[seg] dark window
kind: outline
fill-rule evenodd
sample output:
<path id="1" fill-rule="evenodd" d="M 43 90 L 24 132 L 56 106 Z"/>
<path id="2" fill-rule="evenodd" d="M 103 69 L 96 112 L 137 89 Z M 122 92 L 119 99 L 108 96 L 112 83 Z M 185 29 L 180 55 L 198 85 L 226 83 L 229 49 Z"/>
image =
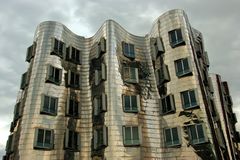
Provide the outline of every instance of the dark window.
<path id="1" fill-rule="evenodd" d="M 106 101 L 107 103 L 107 98 L 106 94 L 102 93 L 104 94 L 98 95 L 100 96 L 95 96 L 93 102 L 94 100 L 93 104 L 94 102 L 94 115 L 96 116 L 100 114 L 102 112 L 108 111 L 107 110 L 107 106 Z"/>
<path id="2" fill-rule="evenodd" d="M 69 96 L 67 103 L 66 115 L 68 116 L 75 117 L 79 117 L 80 115 L 80 103 L 74 98 L 70 98 Z"/>
<path id="3" fill-rule="evenodd" d="M 138 68 L 130 67 L 123 67 L 123 73 L 124 81 L 126 82 L 133 83 L 137 83 L 139 82 L 138 75 Z"/>
<path id="4" fill-rule="evenodd" d="M 192 73 L 190 65 L 189 60 L 188 58 L 182 58 L 184 59 L 180 59 L 175 61 L 176 74 L 179 78 L 180 77 L 191 74 Z"/>
<path id="5" fill-rule="evenodd" d="M 140 96 L 138 95 L 123 95 L 123 103 L 124 111 L 127 112 L 138 112 L 138 110 L 140 107 Z"/>
<path id="6" fill-rule="evenodd" d="M 157 84 L 158 86 L 163 84 L 164 83 L 168 82 L 170 81 L 170 77 L 168 69 L 168 66 L 164 64 L 159 68 L 161 69 L 157 69 L 155 72 Z"/>
<path id="7" fill-rule="evenodd" d="M 22 73 L 21 84 L 20 88 L 24 90 L 25 88 L 28 84 L 29 79 L 28 78 L 28 72 L 25 72 L 23 75 Z"/>
<path id="8" fill-rule="evenodd" d="M 80 50 L 77 49 L 73 47 L 68 47 L 66 51 L 67 51 L 67 55 L 66 58 L 67 60 L 72 62 L 76 64 L 81 64 L 81 55 Z"/>
<path id="9" fill-rule="evenodd" d="M 80 75 L 74 72 L 70 71 L 68 71 L 68 85 L 67 86 L 78 89 L 80 88 Z"/>
<path id="10" fill-rule="evenodd" d="M 161 38 L 159 37 L 155 38 L 151 38 L 150 42 L 151 40 L 151 44 L 153 55 L 153 59 L 156 60 L 158 56 L 159 56 L 165 52 L 163 43 Z"/>
<path id="11" fill-rule="evenodd" d="M 135 54 L 134 45 L 132 44 L 123 42 L 122 45 L 123 54 L 127 57 L 131 58 L 135 58 Z"/>
<path id="12" fill-rule="evenodd" d="M 12 152 L 13 152 L 14 148 L 12 147 L 14 147 L 15 135 L 16 134 L 11 134 L 8 138 L 6 146 L 6 153 L 8 154 Z"/>
<path id="13" fill-rule="evenodd" d="M 54 67 L 50 65 L 48 68 L 48 72 L 46 80 L 46 82 L 50 82 L 58 85 L 61 83 L 62 75 L 62 70 L 58 68 Z"/>
<path id="14" fill-rule="evenodd" d="M 21 103 L 19 102 L 15 105 L 14 114 L 14 120 L 17 120 L 20 116 L 21 118 Z"/>
<path id="15" fill-rule="evenodd" d="M 162 109 L 162 114 L 165 114 L 170 113 L 175 111 L 175 109 L 174 96 L 171 94 L 161 99 Z"/>
<path id="16" fill-rule="evenodd" d="M 54 137 L 53 139 L 54 134 L 53 130 L 45 129 L 36 129 L 35 132 L 35 139 L 34 148 L 37 149 L 53 149 L 53 145 Z"/>
<path id="17" fill-rule="evenodd" d="M 43 95 L 43 100 L 41 109 L 41 113 L 44 114 L 57 115 L 58 102 L 58 98 L 45 95 Z"/>
<path id="18" fill-rule="evenodd" d="M 180 128 L 176 127 L 172 128 L 169 128 L 165 129 L 165 143 L 167 147 L 176 146 L 177 146 L 181 144 L 180 139 L 180 135 L 179 137 L 180 133 Z"/>
<path id="19" fill-rule="evenodd" d="M 124 126 L 123 129 L 123 133 L 124 145 L 128 146 L 135 145 L 140 145 L 139 130 L 138 126 Z"/>
<path id="20" fill-rule="evenodd" d="M 95 129 L 94 132 L 94 148 L 95 150 L 100 149 L 103 147 L 106 147 L 107 145 L 107 128 L 108 127 L 104 126 L 103 127 Z"/>
<path id="21" fill-rule="evenodd" d="M 207 142 L 207 138 L 205 132 L 205 131 L 202 124 L 194 124 L 196 125 L 192 125 L 188 126 L 188 131 L 190 138 L 190 143 L 193 144 L 199 144 Z"/>
<path id="22" fill-rule="evenodd" d="M 182 34 L 181 29 L 176 29 L 169 32 L 169 39 L 171 47 L 173 47 L 173 48 L 180 45 L 184 45 L 185 44 Z"/>
<path id="23" fill-rule="evenodd" d="M 94 80 L 95 85 L 97 85 L 102 81 L 106 80 L 106 65 L 103 63 L 101 63 L 101 70 L 95 70 L 95 82 Z"/>
<path id="24" fill-rule="evenodd" d="M 188 91 L 181 92 L 181 96 L 183 108 L 186 109 L 192 108 L 198 106 L 197 98 L 196 95 L 196 91 L 194 90 L 186 90 Z"/>
<path id="25" fill-rule="evenodd" d="M 35 55 L 36 46 L 36 42 L 34 42 L 32 46 L 31 44 L 30 48 L 29 46 L 27 50 L 26 60 L 27 62 L 31 62 L 30 61 Z"/>
<path id="26" fill-rule="evenodd" d="M 102 37 L 99 42 L 97 48 L 98 46 L 98 52 L 97 50 L 98 54 L 97 58 L 102 54 L 106 52 L 106 41 L 104 37 Z"/>
<path id="27" fill-rule="evenodd" d="M 56 55 L 60 57 L 63 57 L 63 53 L 64 55 L 66 48 L 65 50 L 65 45 L 62 41 L 58 40 L 55 38 L 53 38 L 52 41 L 52 49 L 51 53 L 52 55 Z"/>
<path id="28" fill-rule="evenodd" d="M 79 133 L 71 130 L 66 130 L 65 139 L 65 148 L 68 149 L 76 151 L 79 151 L 80 149 L 80 137 Z"/>

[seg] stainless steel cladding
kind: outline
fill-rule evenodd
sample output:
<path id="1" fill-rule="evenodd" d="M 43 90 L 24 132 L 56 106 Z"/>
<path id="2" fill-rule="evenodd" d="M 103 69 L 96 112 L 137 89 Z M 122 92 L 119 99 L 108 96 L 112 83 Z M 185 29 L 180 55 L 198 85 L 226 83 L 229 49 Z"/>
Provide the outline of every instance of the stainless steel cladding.
<path id="1" fill-rule="evenodd" d="M 43 160 L 54 159 L 61 160 L 92 159 L 96 160 L 103 159 L 113 160 L 130 159 L 134 160 L 143 159 L 216 159 L 221 150 L 217 147 L 216 136 L 213 132 L 214 122 L 211 117 L 209 94 L 211 93 L 208 77 L 208 70 L 209 64 L 203 44 L 201 33 L 191 27 L 183 10 L 171 10 L 158 18 L 154 23 L 150 32 L 144 36 L 137 36 L 128 32 L 113 20 L 106 20 L 93 37 L 87 38 L 76 35 L 60 23 L 49 21 L 41 23 L 36 30 L 33 44 L 28 48 L 26 60 L 29 64 L 28 71 L 22 75 L 21 91 L 15 109 L 14 119 L 11 126 L 11 132 L 6 149 L 6 159 L 26 159 Z"/>

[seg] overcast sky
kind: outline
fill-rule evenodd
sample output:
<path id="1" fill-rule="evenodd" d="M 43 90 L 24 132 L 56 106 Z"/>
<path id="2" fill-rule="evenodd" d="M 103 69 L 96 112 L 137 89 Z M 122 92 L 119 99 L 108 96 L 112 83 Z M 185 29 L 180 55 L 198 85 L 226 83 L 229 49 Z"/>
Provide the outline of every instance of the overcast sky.
<path id="1" fill-rule="evenodd" d="M 13 111 L 20 84 L 21 74 L 25 72 L 29 64 L 25 62 L 26 48 L 32 44 L 34 32 L 38 24 L 43 21 L 50 20 L 58 21 L 64 24 L 75 33 L 79 35 L 89 37 L 95 34 L 104 21 L 108 19 L 113 19 L 130 32 L 137 35 L 145 35 L 150 31 L 153 21 L 159 16 L 168 10 L 177 8 L 185 10 L 192 26 L 202 32 L 205 42 L 205 47 L 208 52 L 210 61 L 210 73 L 219 73 L 222 77 L 222 79 L 228 81 L 234 104 L 234 110 L 237 114 L 238 119 L 240 120 L 240 84 L 238 83 L 240 78 L 240 68 L 239 64 L 240 58 L 240 31 L 239 33 L 240 22 L 239 18 L 240 12 L 240 0 L 147 0 L 98 0 L 94 1 L 88 0 L 85 1 L 81 0 L 50 0 L 46 1 L 22 0 L 0 0 L 1 3 L 0 8 L 0 64 L 0 135 L 1 139 L 0 144 L 0 159 L 4 151 L 6 141 L 9 134 L 10 123 L 13 117 Z M 238 130 L 240 130 L 240 126 L 238 122 Z"/>

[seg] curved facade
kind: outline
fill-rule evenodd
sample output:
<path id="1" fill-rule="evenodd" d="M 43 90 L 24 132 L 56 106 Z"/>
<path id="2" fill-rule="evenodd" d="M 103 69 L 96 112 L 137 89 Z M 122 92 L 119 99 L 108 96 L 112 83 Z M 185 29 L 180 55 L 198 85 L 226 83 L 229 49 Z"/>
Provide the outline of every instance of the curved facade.
<path id="1" fill-rule="evenodd" d="M 29 61 L 29 70 L 22 76 L 21 91 L 15 107 L 14 118 L 11 127 L 11 132 L 6 149 L 6 159 L 42 159 L 46 160 L 58 159 L 109 159 L 190 159 L 218 159 L 230 156 L 228 152 L 219 147 L 214 127 L 215 121 L 211 114 L 210 91 L 208 76 L 208 58 L 203 45 L 201 33 L 191 27 L 183 10 L 171 10 L 161 16 L 155 21 L 151 30 L 146 36 L 142 37 L 131 34 L 112 20 L 107 20 L 93 37 L 87 38 L 79 36 L 73 33 L 63 25 L 57 22 L 43 22 L 36 29 L 33 45 L 28 48 L 26 61 Z"/>

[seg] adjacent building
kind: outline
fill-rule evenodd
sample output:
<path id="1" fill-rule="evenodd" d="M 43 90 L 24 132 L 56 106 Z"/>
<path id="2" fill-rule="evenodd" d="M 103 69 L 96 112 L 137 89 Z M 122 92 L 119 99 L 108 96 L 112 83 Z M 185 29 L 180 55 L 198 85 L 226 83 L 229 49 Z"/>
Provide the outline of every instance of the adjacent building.
<path id="1" fill-rule="evenodd" d="M 204 48 L 202 34 L 191 26 L 185 13 L 181 10 L 172 10 L 165 13 L 155 21 L 150 32 L 144 36 L 137 36 L 128 32 L 117 23 L 112 20 L 106 20 L 95 35 L 89 38 L 76 35 L 62 24 L 50 21 L 44 22 L 37 27 L 32 45 L 28 48 L 26 59 L 29 64 L 28 70 L 22 75 L 21 87 L 14 111 L 14 116 L 6 149 L 6 160 L 18 159 L 25 160 L 31 159 L 38 160 L 78 160 L 82 159 L 105 160 L 117 160 L 127 159 L 131 160 L 146 159 L 182 160 L 237 159 L 237 142 L 239 142 L 239 132 L 235 130 L 236 116 L 232 112 L 232 103 L 226 82 L 221 82 L 220 77 L 215 75 L 210 77 L 208 73 L 209 63 L 207 53 Z"/>

